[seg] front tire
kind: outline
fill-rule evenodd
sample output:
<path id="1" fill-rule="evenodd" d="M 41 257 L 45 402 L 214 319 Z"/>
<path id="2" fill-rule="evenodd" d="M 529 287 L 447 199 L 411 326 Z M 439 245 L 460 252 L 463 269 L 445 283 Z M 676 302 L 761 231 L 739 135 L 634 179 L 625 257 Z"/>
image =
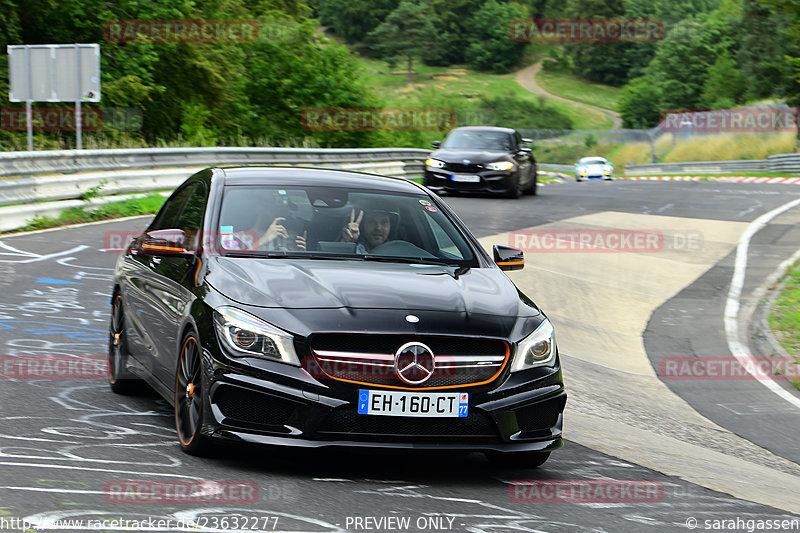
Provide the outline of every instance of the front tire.
<path id="1" fill-rule="evenodd" d="M 200 347 L 196 336 L 190 332 L 184 337 L 181 347 L 176 374 L 174 400 L 175 422 L 181 448 L 187 454 L 200 456 L 207 455 L 213 448 L 208 437 L 201 434 L 202 423 L 205 409 L 205 395 Z"/>
<path id="2" fill-rule="evenodd" d="M 126 363 L 128 356 L 127 338 L 126 337 L 123 306 L 121 294 L 116 293 L 112 301 L 112 308 L 109 332 L 108 365 L 108 381 L 111 389 L 115 394 L 129 395 L 139 393 L 145 388 L 145 383 L 141 380 L 132 376 L 126 369 Z"/>
<path id="3" fill-rule="evenodd" d="M 514 199 L 518 199 L 522 194 L 520 182 L 520 177 L 518 173 L 514 179 L 512 184 L 509 190 L 506 195 L 509 198 Z"/>
<path id="4" fill-rule="evenodd" d="M 524 192 L 526 194 L 534 196 L 538 194 L 538 189 L 537 191 L 538 183 L 538 175 L 536 170 L 534 168 L 533 172 L 533 176 L 532 176 L 529 184 Z"/>

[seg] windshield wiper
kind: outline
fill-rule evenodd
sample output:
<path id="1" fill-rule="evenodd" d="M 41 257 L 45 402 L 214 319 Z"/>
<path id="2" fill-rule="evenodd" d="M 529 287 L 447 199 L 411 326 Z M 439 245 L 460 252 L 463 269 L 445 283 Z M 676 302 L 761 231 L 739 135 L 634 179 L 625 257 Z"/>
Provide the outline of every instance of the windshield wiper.
<path id="1" fill-rule="evenodd" d="M 346 255 L 326 253 L 301 252 L 279 251 L 255 251 L 251 252 L 231 251 L 227 251 L 224 256 L 235 257 L 257 258 L 261 259 L 268 258 L 293 259 L 311 259 L 315 260 L 319 259 L 328 260 L 356 260 L 363 261 L 363 255 Z"/>
<path id="2" fill-rule="evenodd" d="M 387 262 L 391 262 L 409 264 L 414 264 L 433 265 L 458 267 L 459 265 L 443 260 L 438 259 L 418 258 L 399 256 L 366 255 L 365 255 L 362 257 L 368 261 Z"/>

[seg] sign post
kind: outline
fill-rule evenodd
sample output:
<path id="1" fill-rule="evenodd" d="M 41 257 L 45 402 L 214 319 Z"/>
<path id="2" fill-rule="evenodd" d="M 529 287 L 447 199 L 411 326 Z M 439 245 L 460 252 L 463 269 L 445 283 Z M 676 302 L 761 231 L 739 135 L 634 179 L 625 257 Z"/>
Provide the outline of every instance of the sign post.
<path id="1" fill-rule="evenodd" d="M 100 44 L 57 44 L 55 45 L 8 45 L 9 63 L 9 100 L 13 102 L 25 102 L 28 142 L 28 150 L 33 151 L 33 122 L 31 105 L 33 101 L 62 102 L 75 102 L 76 148 L 82 150 L 82 125 L 81 106 L 82 102 L 101 102 L 100 81 Z"/>

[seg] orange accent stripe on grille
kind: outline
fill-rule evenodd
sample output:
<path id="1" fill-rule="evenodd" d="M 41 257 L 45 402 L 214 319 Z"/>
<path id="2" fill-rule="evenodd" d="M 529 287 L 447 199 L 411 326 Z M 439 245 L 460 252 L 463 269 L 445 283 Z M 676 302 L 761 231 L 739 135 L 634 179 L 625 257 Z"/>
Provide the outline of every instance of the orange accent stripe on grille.
<path id="1" fill-rule="evenodd" d="M 455 385 L 428 387 L 407 387 L 401 386 L 385 385 L 341 378 L 336 377 L 329 374 L 320 366 L 320 370 L 327 376 L 332 379 L 339 381 L 372 387 L 378 387 L 391 389 L 415 391 L 424 390 L 433 390 L 450 389 L 477 386 L 489 383 L 498 377 L 505 367 L 510 355 L 510 348 L 508 342 L 503 342 L 506 346 L 506 351 L 503 362 L 498 370 L 494 375 L 487 379 L 479 382 L 467 383 Z"/>

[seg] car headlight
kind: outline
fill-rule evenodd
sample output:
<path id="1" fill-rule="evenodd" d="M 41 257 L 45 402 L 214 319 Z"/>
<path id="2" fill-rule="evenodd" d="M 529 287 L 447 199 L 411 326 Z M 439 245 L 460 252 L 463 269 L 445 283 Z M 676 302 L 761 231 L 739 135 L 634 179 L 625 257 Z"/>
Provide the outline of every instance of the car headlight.
<path id="1" fill-rule="evenodd" d="M 428 158 L 425 162 L 426 166 L 434 168 L 442 168 L 445 166 L 445 162 L 435 159 Z"/>
<path id="2" fill-rule="evenodd" d="M 489 170 L 510 170 L 514 168 L 514 163 L 509 161 L 499 161 L 487 164 L 486 167 Z"/>
<path id="3" fill-rule="evenodd" d="M 582 167 L 578 167 L 577 169 L 579 173 L 586 173 L 588 168 L 580 166 Z"/>
<path id="4" fill-rule="evenodd" d="M 230 306 L 224 306 L 214 310 L 214 323 L 219 337 L 232 352 L 241 356 L 257 356 L 272 359 L 299 366 L 300 362 L 294 348 L 294 339 L 292 335 L 275 327 L 248 313 Z"/>
<path id="5" fill-rule="evenodd" d="M 556 348 L 554 329 L 549 320 L 545 319 L 532 333 L 518 344 L 513 364 L 512 371 L 516 371 L 551 363 L 555 356 Z"/>

